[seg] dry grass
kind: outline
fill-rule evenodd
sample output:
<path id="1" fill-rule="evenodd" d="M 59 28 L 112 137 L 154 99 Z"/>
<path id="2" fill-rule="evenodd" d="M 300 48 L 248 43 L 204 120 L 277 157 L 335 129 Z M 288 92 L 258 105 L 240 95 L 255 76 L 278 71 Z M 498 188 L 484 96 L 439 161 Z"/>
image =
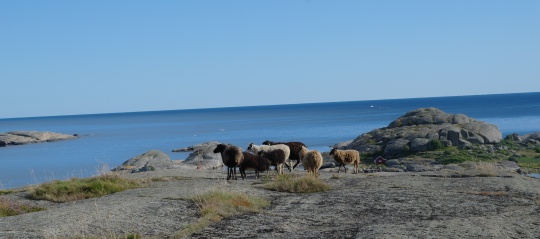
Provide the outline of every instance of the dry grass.
<path id="1" fill-rule="evenodd" d="M 270 202 L 267 200 L 247 195 L 248 194 L 231 192 L 220 190 L 212 190 L 203 194 L 200 194 L 191 199 L 197 206 L 200 210 L 201 216 L 198 221 L 188 226 L 181 231 L 175 234 L 174 238 L 184 238 L 206 227 L 212 223 L 217 222 L 227 217 L 235 215 L 253 212 L 258 212 L 262 209 L 270 206 Z"/>
<path id="2" fill-rule="evenodd" d="M 0 217 L 13 216 L 31 212 L 41 211 L 42 210 L 46 210 L 43 208 L 34 206 L 27 204 L 21 203 L 7 199 L 7 198 L 0 197 Z"/>
<path id="3" fill-rule="evenodd" d="M 331 186 L 316 178 L 310 175 L 300 177 L 294 174 L 287 174 L 285 175 L 280 175 L 276 178 L 274 182 L 267 183 L 263 185 L 263 188 L 275 191 L 285 192 L 300 193 L 306 193 L 321 192 L 326 191 L 331 189 Z"/>
<path id="4" fill-rule="evenodd" d="M 41 184 L 34 188 L 30 188 L 30 198 L 38 200 L 48 200 L 54 202 L 65 202 L 98 197 L 129 189 L 136 188 L 141 186 L 141 182 L 138 180 L 127 179 L 122 177 L 118 174 L 113 173 L 109 173 L 93 177 L 80 179 L 79 178 L 75 178 L 68 180 L 55 180 L 51 182 Z"/>
<path id="5" fill-rule="evenodd" d="M 498 175 L 498 172 L 499 170 L 496 164 L 492 162 L 475 162 L 473 163 L 474 169 L 478 171 L 478 176 L 483 177 L 494 177 Z"/>

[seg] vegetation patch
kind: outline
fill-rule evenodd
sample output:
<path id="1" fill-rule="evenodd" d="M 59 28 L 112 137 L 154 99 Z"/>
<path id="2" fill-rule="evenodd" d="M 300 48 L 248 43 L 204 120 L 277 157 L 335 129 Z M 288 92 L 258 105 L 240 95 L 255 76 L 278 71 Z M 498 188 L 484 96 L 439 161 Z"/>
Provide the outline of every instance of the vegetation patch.
<path id="1" fill-rule="evenodd" d="M 0 195 L 4 195 L 13 193 L 13 191 L 11 190 L 0 190 Z"/>
<path id="2" fill-rule="evenodd" d="M 45 208 L 38 207 L 27 204 L 21 203 L 7 199 L 7 198 L 0 197 L 0 217 L 13 216 L 22 214 L 27 213 L 45 210 Z"/>
<path id="3" fill-rule="evenodd" d="M 250 196 L 244 193 L 239 193 L 220 190 L 213 190 L 203 194 L 197 195 L 191 199 L 197 206 L 200 209 L 201 217 L 196 223 L 191 224 L 179 232 L 175 234 L 175 238 L 182 238 L 190 235 L 204 228 L 214 222 L 218 222 L 224 218 L 246 213 L 254 212 L 258 212 L 262 209 L 271 205 L 270 201 L 261 198 Z"/>
<path id="4" fill-rule="evenodd" d="M 300 177 L 298 175 L 290 174 L 283 174 L 285 175 L 280 175 L 272 182 L 267 183 L 263 185 L 263 188 L 275 191 L 283 192 L 302 193 L 306 193 L 321 192 L 326 191 L 331 189 L 331 186 L 316 178 L 310 175 L 307 175 Z"/>
<path id="5" fill-rule="evenodd" d="M 111 173 L 88 178 L 81 179 L 77 178 L 73 178 L 69 180 L 57 180 L 47 183 L 42 184 L 32 189 L 30 193 L 30 198 L 38 200 L 48 200 L 54 202 L 65 202 L 98 197 L 126 190 L 139 187 L 141 186 L 141 181 L 123 178 L 117 174 Z"/>

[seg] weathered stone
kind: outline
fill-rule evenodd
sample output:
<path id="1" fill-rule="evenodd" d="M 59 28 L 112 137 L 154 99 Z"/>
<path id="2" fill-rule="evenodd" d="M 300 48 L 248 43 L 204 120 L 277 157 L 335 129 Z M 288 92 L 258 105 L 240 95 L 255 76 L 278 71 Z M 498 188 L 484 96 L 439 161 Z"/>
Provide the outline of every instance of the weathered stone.
<path id="1" fill-rule="evenodd" d="M 465 147 L 475 144 L 494 144 L 499 143 L 502 138 L 502 134 L 496 126 L 473 119 L 461 114 L 447 114 L 440 110 L 435 108 L 413 110 L 409 112 L 390 123 L 388 127 L 376 129 L 361 135 L 348 144 L 347 149 L 355 149 L 363 153 L 373 153 L 382 151 L 385 157 L 408 153 L 410 151 L 416 152 L 434 149 L 428 144 L 432 140 L 439 140 L 445 146 L 456 146 Z"/>
<path id="2" fill-rule="evenodd" d="M 63 140 L 74 139 L 78 136 L 68 134 L 64 134 L 52 132 L 32 131 L 12 131 L 14 132 L 0 133 L 0 141 L 6 144 L 3 146 L 10 145 L 20 145 L 34 143 L 51 142 Z M 0 142 L 0 146 L 2 145 Z"/>
<path id="3" fill-rule="evenodd" d="M 409 151 L 409 145 L 408 147 L 409 141 L 405 139 L 399 138 L 400 139 L 396 139 L 389 142 L 387 144 L 384 151 L 384 155 L 399 155 L 405 153 Z"/>
<path id="4" fill-rule="evenodd" d="M 320 168 L 321 169 L 331 168 L 335 168 L 336 167 L 335 162 L 325 162 L 325 164 L 324 162 Z"/>
<path id="5" fill-rule="evenodd" d="M 400 165 L 402 164 L 398 161 L 400 160 L 394 159 L 389 159 L 391 160 L 387 160 L 385 163 L 386 166 L 390 167 L 396 165 Z"/>
<path id="6" fill-rule="evenodd" d="M 204 150 L 209 147 L 214 147 L 219 144 L 220 144 L 220 142 L 214 141 L 208 141 L 210 142 L 206 142 L 192 146 L 188 146 L 188 147 L 177 149 L 173 149 L 172 152 L 192 152 L 200 150 Z"/>
<path id="7" fill-rule="evenodd" d="M 421 172 L 426 171 L 424 165 L 416 164 L 409 164 L 408 166 L 407 164 L 406 170 L 410 172 Z"/>
<path id="8" fill-rule="evenodd" d="M 352 141 L 352 140 L 348 141 L 335 144 L 330 147 L 334 148 L 341 149 L 346 149 L 348 146 Z"/>
<path id="9" fill-rule="evenodd" d="M 129 168 L 136 169 L 140 169 L 144 167 L 152 166 L 155 168 L 159 168 L 168 167 L 172 165 L 172 161 L 168 155 L 160 151 L 156 150 L 152 150 L 143 154 L 130 159 L 124 162 L 121 166 L 117 168 L 117 170 Z"/>
<path id="10" fill-rule="evenodd" d="M 426 151 L 428 147 L 428 142 L 429 144 L 430 140 L 425 138 L 416 138 L 411 141 L 410 151 L 415 152 L 417 152 Z"/>
<path id="11" fill-rule="evenodd" d="M 191 147 L 195 150 L 182 162 L 185 164 L 189 164 L 194 166 L 200 169 L 210 169 L 217 168 L 223 166 L 221 154 L 216 154 L 212 152 L 220 142 L 211 141 L 194 146 Z"/>

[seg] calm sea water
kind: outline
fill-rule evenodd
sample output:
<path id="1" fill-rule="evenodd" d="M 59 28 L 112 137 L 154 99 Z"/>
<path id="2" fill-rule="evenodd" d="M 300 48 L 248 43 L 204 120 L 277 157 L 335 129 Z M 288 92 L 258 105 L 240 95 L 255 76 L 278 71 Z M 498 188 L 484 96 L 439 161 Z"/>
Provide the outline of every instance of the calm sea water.
<path id="1" fill-rule="evenodd" d="M 149 112 L 28 118 L 0 119 L 0 132 L 23 130 L 50 131 L 69 134 L 80 134 L 81 138 L 74 140 L 0 148 L 0 189 L 10 188 L 57 179 L 93 176 L 102 165 L 108 165 L 112 168 L 131 158 L 153 149 L 160 150 L 169 154 L 172 159 L 185 159 L 188 153 L 171 153 L 172 149 L 185 147 L 208 141 L 218 141 L 237 145 L 245 149 L 250 142 L 261 144 L 264 140 L 285 141 L 302 141 L 311 148 L 329 152 L 329 146 L 339 142 L 351 140 L 363 133 L 385 126 L 408 111 L 423 107 L 437 107 L 448 113 L 462 113 L 472 117 L 498 126 L 504 135 L 515 133 L 524 134 L 540 131 L 540 93 L 513 94 L 386 100 L 246 107 Z"/>

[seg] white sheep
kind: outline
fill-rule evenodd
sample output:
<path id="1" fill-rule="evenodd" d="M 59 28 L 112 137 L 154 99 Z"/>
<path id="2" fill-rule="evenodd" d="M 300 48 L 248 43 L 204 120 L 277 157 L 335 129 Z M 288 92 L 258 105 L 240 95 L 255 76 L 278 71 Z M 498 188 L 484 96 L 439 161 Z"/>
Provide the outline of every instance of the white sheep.
<path id="1" fill-rule="evenodd" d="M 283 150 L 283 151 L 285 155 L 285 164 L 287 164 L 287 160 L 289 159 L 290 155 L 290 150 L 289 146 L 283 144 L 271 145 L 255 145 L 254 143 L 250 143 L 247 149 L 252 152 L 256 154 L 257 154 L 262 151 L 268 153 L 274 150 L 278 149 Z M 284 165 L 276 165 L 276 167 L 279 167 L 282 169 Z M 279 171 L 278 168 L 275 169 Z"/>
<path id="2" fill-rule="evenodd" d="M 291 155 L 291 150 L 288 146 L 284 144 L 268 145 L 257 145 L 251 142 L 248 146 L 248 151 L 250 151 L 256 154 L 257 154 L 262 151 L 268 153 L 272 151 L 272 150 L 281 149 L 285 154 L 285 165 L 286 163 L 288 167 L 290 167 L 287 162 L 287 161 Z M 283 165 L 277 165 L 280 166 L 282 170 L 283 169 Z M 278 167 L 275 169 L 279 171 Z"/>
<path id="3" fill-rule="evenodd" d="M 339 173 L 342 166 L 343 166 L 346 174 L 346 169 L 345 165 L 348 164 L 353 164 L 354 166 L 354 173 L 358 173 L 358 168 L 360 161 L 360 155 L 359 151 L 355 150 L 339 150 L 335 148 L 334 148 L 330 151 L 330 155 L 333 155 L 334 159 L 339 165 L 338 169 L 338 173 Z"/>
<path id="4" fill-rule="evenodd" d="M 302 146 L 299 152 L 299 157 L 301 160 L 304 167 L 307 171 L 307 175 L 308 174 L 312 173 L 317 179 L 319 175 L 319 168 L 322 166 L 323 162 L 323 157 L 321 153 L 319 151 L 315 150 L 308 150 L 306 147 Z"/>

